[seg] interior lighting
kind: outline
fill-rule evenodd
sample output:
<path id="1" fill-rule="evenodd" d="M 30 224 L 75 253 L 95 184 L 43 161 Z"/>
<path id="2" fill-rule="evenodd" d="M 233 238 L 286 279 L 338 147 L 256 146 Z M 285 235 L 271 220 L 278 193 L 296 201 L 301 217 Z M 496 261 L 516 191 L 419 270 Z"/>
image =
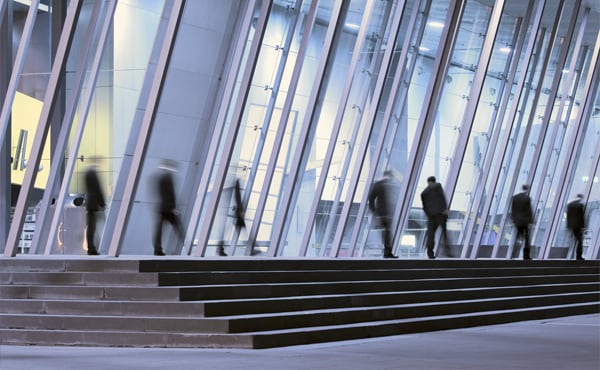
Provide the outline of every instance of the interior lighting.
<path id="1" fill-rule="evenodd" d="M 430 49 L 426 47 L 422 46 L 419 46 L 419 51 L 426 52 L 426 51 L 430 51 Z"/>
<path id="2" fill-rule="evenodd" d="M 503 47 L 499 49 L 501 51 L 499 52 L 505 53 L 509 53 L 511 52 L 511 48 L 507 46 Z"/>
<path id="3" fill-rule="evenodd" d="M 360 28 L 360 26 L 356 24 L 350 23 L 345 23 L 345 27 L 346 27 L 353 30 L 359 30 Z"/>
<path id="4" fill-rule="evenodd" d="M 444 23 L 437 21 L 431 21 L 427 23 L 428 25 L 429 26 L 433 28 L 442 28 L 444 27 Z"/>

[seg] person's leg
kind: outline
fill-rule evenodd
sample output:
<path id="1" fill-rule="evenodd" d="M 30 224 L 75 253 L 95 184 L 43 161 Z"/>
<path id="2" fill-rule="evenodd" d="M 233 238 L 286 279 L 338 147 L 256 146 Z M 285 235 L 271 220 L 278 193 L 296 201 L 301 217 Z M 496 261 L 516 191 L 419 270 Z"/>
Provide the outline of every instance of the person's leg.
<path id="1" fill-rule="evenodd" d="M 86 239 L 87 243 L 87 255 L 97 255 L 98 253 L 94 240 L 96 229 L 96 216 L 94 211 L 87 211 L 86 215 L 87 221 Z"/>
<path id="2" fill-rule="evenodd" d="M 164 215 L 165 214 L 161 213 L 157 216 L 157 220 L 155 228 L 154 239 L 154 254 L 157 255 L 164 255 L 164 252 L 162 250 L 162 230 L 164 218 Z"/>
<path id="3" fill-rule="evenodd" d="M 434 252 L 435 236 L 435 232 L 437 228 L 438 227 L 437 222 L 435 217 L 429 217 L 428 219 L 427 232 L 427 240 L 426 244 L 427 248 L 427 252 L 428 258 L 432 259 L 435 258 Z"/>
<path id="4" fill-rule="evenodd" d="M 442 238 L 444 241 L 444 246 L 445 254 L 450 257 L 453 257 L 453 254 L 451 250 L 447 233 L 447 225 L 446 227 L 447 219 L 447 215 L 443 214 L 439 215 L 439 222 L 441 229 L 441 235 L 438 250 L 440 246 L 441 248 L 442 242 Z"/>
<path id="5" fill-rule="evenodd" d="M 382 228 L 383 228 L 382 233 L 383 242 L 384 246 L 384 257 L 393 257 L 392 246 L 391 236 L 390 231 L 390 220 L 386 217 L 381 217 L 381 220 L 380 220 Z"/>
<path id="6" fill-rule="evenodd" d="M 576 259 L 581 260 L 583 259 L 583 234 L 582 229 L 578 228 L 579 229 L 574 229 L 572 230 L 576 241 Z"/>
<path id="7" fill-rule="evenodd" d="M 527 226 L 523 226 L 523 230 L 522 232 L 524 240 L 523 259 L 527 260 L 531 259 L 530 252 L 531 247 L 530 249 L 529 231 L 529 227 L 526 225 Z"/>

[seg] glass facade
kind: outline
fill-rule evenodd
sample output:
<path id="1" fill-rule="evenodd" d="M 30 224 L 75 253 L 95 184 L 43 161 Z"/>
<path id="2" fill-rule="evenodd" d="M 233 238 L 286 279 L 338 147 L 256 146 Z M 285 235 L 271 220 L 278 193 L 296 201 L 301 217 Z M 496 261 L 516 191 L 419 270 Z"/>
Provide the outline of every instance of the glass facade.
<path id="1" fill-rule="evenodd" d="M 215 256 L 221 251 L 235 256 L 379 258 L 383 253 L 382 230 L 368 206 L 369 187 L 387 170 L 393 172 L 393 215 L 391 225 L 393 252 L 403 258 L 424 258 L 427 221 L 419 196 L 433 175 L 443 186 L 449 204 L 448 241 L 455 255 L 465 258 L 517 258 L 520 252 L 509 213 L 511 196 L 528 183 L 535 217 L 531 230 L 532 258 L 573 258 L 574 240 L 566 225 L 566 204 L 582 193 L 586 208 L 584 257 L 594 259 L 600 254 L 600 104 L 599 87 L 600 7 L 595 1 L 439 0 L 220 0 L 118 0 L 22 1 L 0 0 L 0 77 L 2 161 L 0 168 L 0 234 L 4 256 L 23 254 L 86 254 L 86 172 L 96 168 L 106 204 L 99 214 L 94 241 L 101 253 L 114 256 L 152 254 L 158 211 L 157 175 L 167 162 L 172 163 L 177 210 L 184 236 L 165 226 L 162 249 L 172 255 Z"/>

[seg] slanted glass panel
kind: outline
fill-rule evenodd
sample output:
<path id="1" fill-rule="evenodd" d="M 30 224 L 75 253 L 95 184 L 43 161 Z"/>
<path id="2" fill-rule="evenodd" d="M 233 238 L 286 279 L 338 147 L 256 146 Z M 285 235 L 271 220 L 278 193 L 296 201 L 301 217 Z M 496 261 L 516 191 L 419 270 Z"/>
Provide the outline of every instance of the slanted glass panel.
<path id="1" fill-rule="evenodd" d="M 443 90 L 434 125 L 421 171 L 412 206 L 416 209 L 422 210 L 422 206 L 420 194 L 425 189 L 427 176 L 435 176 L 438 182 L 444 184 L 447 175 L 454 160 L 453 155 L 456 143 L 462 130 L 461 126 L 470 93 L 472 83 L 480 56 L 492 7 L 470 0 L 466 5 L 465 12 L 461 20 L 456 42 L 452 53 L 450 69 L 445 77 L 446 81 Z M 449 244 L 453 245 L 458 243 L 458 237 L 463 228 L 462 221 L 470 199 L 470 191 L 455 192 L 450 205 L 450 213 L 447 226 L 448 232 Z M 409 225 L 411 220 L 423 224 L 424 215 L 414 211 L 413 217 L 409 217 Z M 451 194 L 447 194 L 448 202 L 450 202 Z M 420 220 L 413 219 L 416 215 Z"/>
<path id="2" fill-rule="evenodd" d="M 353 172 L 360 164 L 356 163 L 360 145 L 365 129 L 369 124 L 364 122 L 372 106 L 370 100 L 384 51 L 382 46 L 387 38 L 386 30 L 397 3 L 380 2 L 368 3 L 354 2 L 349 9 L 341 32 L 336 35 L 339 41 L 335 54 L 335 62 L 328 74 L 326 97 L 319 117 L 316 135 L 308 167 L 305 172 L 302 192 L 297 203 L 298 211 L 298 228 L 290 228 L 288 235 L 288 246 L 285 253 L 296 253 L 291 250 L 292 238 L 302 240 L 306 229 L 310 234 L 306 255 L 329 256 L 348 188 Z M 370 18 L 365 20 L 363 16 L 366 6 L 372 6 Z M 364 40 L 360 40 L 359 28 L 366 28 Z M 310 209 L 316 205 L 316 214 L 311 222 Z M 347 95 L 343 94 L 347 83 L 351 83 Z M 320 181 L 324 183 L 322 193 L 318 185 Z M 342 254 L 347 255 L 347 245 L 343 246 L 344 250 Z M 357 50 L 360 41 L 363 45 Z"/>
<path id="3" fill-rule="evenodd" d="M 32 143 L 36 132 L 50 75 L 53 51 L 51 39 L 52 35 L 52 9 L 46 5 L 42 5 L 39 9 L 29 43 L 25 52 L 24 62 L 11 110 L 11 130 L 6 132 L 7 138 L 10 134 L 11 147 L 10 151 L 12 159 L 10 170 L 11 188 L 11 205 L 14 209 L 25 174 L 32 147 Z M 36 229 L 37 214 L 49 174 L 51 140 L 46 140 L 33 191 L 30 196 L 26 218 L 17 250 L 17 254 L 26 254 L 34 250 L 31 245 Z M 30 6 L 16 2 L 12 2 L 13 15 L 12 43 L 13 49 L 11 65 L 14 66 L 17 50 L 22 41 L 25 24 Z M 6 243 L 0 243 L 0 251 L 4 250 Z M 5 14 L 5 20 L 12 15 Z"/>
<path id="4" fill-rule="evenodd" d="M 488 196 L 497 179 L 489 176 L 491 164 L 495 156 L 503 154 L 504 148 L 498 148 L 498 142 L 505 129 L 502 121 L 498 121 L 498 115 L 504 112 L 498 112 L 505 89 L 511 89 L 512 83 L 507 86 L 506 80 L 514 53 L 513 53 L 515 33 L 518 21 L 514 16 L 505 12 L 502 17 L 497 36 L 492 50 L 492 54 L 477 107 L 472 129 L 469 135 L 466 152 L 463 158 L 454 194 L 452 203 L 458 202 L 463 208 L 455 216 L 458 222 L 462 222 L 462 230 L 455 242 L 462 244 L 468 243 L 472 245 L 476 232 L 467 233 L 467 229 L 476 230 L 482 217 L 481 213 L 485 200 Z M 481 245 L 472 247 L 478 247 L 481 254 L 490 254 L 495 241 L 495 234 L 493 229 L 482 236 Z"/>

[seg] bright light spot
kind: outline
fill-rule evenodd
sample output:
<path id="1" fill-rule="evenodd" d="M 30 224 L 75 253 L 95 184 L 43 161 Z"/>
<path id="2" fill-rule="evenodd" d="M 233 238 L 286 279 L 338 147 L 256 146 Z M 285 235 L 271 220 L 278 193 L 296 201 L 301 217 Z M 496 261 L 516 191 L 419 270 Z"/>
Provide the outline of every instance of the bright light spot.
<path id="1" fill-rule="evenodd" d="M 501 53 L 502 52 L 505 53 L 509 53 L 511 52 L 511 48 L 506 46 L 504 47 L 503 47 L 499 49 Z"/>
<path id="2" fill-rule="evenodd" d="M 413 247 L 417 246 L 416 245 L 416 239 L 415 235 L 403 235 L 401 238 L 401 245 Z"/>
<path id="3" fill-rule="evenodd" d="M 430 27 L 437 28 L 442 28 L 444 27 L 444 23 L 436 21 L 431 21 L 427 23 Z"/>
<path id="4" fill-rule="evenodd" d="M 360 26 L 356 24 L 348 23 L 346 23 L 345 26 L 346 27 L 350 29 L 357 30 L 361 29 L 360 28 Z"/>
<path id="5" fill-rule="evenodd" d="M 430 49 L 426 47 L 422 46 L 419 46 L 419 51 L 430 51 Z"/>

